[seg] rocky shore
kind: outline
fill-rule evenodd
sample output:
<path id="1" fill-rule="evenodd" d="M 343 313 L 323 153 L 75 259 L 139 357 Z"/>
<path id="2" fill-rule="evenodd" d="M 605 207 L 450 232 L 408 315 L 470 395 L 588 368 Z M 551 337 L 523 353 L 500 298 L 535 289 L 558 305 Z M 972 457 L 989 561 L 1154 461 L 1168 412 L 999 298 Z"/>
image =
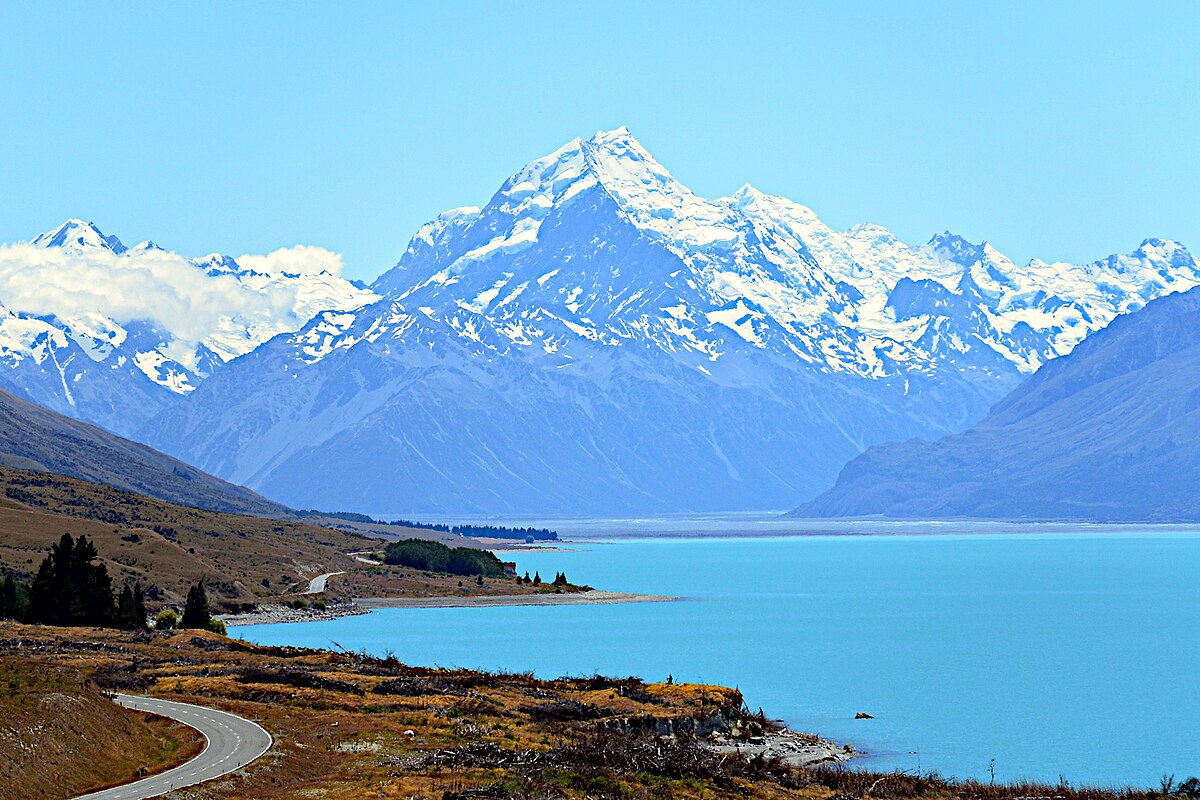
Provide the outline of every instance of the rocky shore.
<path id="1" fill-rule="evenodd" d="M 420 608 L 530 606 L 586 604 L 606 604 L 640 602 L 666 602 L 679 599 L 674 597 L 598 590 L 575 592 L 548 592 L 513 595 L 494 595 L 382 598 L 360 598 L 355 601 L 358 605 L 368 608 Z"/>
<path id="2" fill-rule="evenodd" d="M 814 734 L 800 733 L 785 729 L 745 737 L 712 735 L 709 739 L 709 745 L 719 753 L 738 754 L 751 759 L 761 756 L 768 759 L 775 758 L 791 767 L 797 768 L 841 764 L 862 754 L 850 744 L 840 744 L 822 739 Z"/>
<path id="3" fill-rule="evenodd" d="M 431 608 L 564 605 L 585 604 L 608 604 L 638 602 L 664 602 L 678 600 L 674 597 L 596 590 L 586 592 L 540 593 L 513 595 L 496 595 L 378 598 L 359 598 L 353 601 L 329 601 L 324 608 L 294 608 L 281 604 L 259 605 L 254 612 L 217 615 L 227 626 L 305 622 L 334 619 L 346 616 L 366 614 L 377 608 Z"/>
<path id="4" fill-rule="evenodd" d="M 250 613 L 215 615 L 228 626 L 320 621 L 370 613 L 368 609 L 351 602 L 342 602 L 328 602 L 323 609 L 313 608 L 294 608 L 281 604 L 261 605 Z"/>

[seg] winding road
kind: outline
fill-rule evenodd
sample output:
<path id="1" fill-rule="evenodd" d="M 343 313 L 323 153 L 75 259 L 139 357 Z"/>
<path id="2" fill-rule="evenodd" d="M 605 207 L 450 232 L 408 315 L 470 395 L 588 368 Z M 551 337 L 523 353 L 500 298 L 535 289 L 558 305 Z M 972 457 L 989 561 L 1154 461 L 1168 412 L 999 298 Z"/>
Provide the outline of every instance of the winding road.
<path id="1" fill-rule="evenodd" d="M 301 594 L 307 595 L 316 594 L 325 591 L 328 579 L 337 575 L 344 574 L 343 570 L 324 574 L 314 577 L 309 583 L 307 590 Z"/>
<path id="2" fill-rule="evenodd" d="M 272 745 L 271 735 L 255 722 L 229 713 L 210 708 L 149 697 L 117 694 L 114 700 L 121 706 L 170 718 L 197 729 L 206 739 L 205 748 L 198 756 L 178 767 L 131 783 L 81 796 L 74 800 L 145 800 L 183 787 L 195 785 L 230 773 L 250 763 L 265 753 Z"/>

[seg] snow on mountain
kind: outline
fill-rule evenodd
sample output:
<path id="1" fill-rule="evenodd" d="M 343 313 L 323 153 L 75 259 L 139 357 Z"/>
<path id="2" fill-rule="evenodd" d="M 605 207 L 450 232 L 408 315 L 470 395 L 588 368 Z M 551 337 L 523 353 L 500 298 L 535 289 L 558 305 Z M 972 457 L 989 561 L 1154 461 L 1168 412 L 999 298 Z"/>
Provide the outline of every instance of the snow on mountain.
<path id="1" fill-rule="evenodd" d="M 1133 253 L 1086 265 L 1032 263 L 1020 268 L 991 247 L 944 234 L 921 246 L 910 246 L 875 224 L 835 232 L 804 206 L 745 187 L 726 198 L 705 200 L 681 185 L 623 128 L 570 143 L 512 175 L 486 205 L 447 211 L 419 229 L 397 265 L 373 284 L 378 303 L 318 314 L 299 332 L 272 340 L 234 362 L 144 432 L 158 446 L 285 502 L 383 512 L 622 512 L 787 507 L 829 485 L 844 461 L 876 442 L 949 433 L 982 416 L 990 404 L 1046 360 L 1070 351 L 1087 334 L 1154 297 L 1200 283 L 1198 262 L 1178 244 L 1149 240 Z"/>
<path id="2" fill-rule="evenodd" d="M 188 393 L 215 370 L 277 335 L 298 330 L 321 310 L 358 308 L 377 299 L 373 293 L 329 272 L 259 272 L 244 269 L 229 256 L 211 256 L 191 261 L 148 241 L 130 248 L 92 224 L 73 219 L 29 242 L 0 247 L 0 383 L 46 406 L 124 433 L 177 397 Z M 273 263 L 287 266 L 287 248 Z"/>
<path id="3" fill-rule="evenodd" d="M 985 418 L 964 431 L 933 441 L 917 439 L 874 446 L 845 465 L 835 486 L 794 512 L 809 517 L 880 515 L 909 519 L 991 518 L 1120 522 L 1194 522 L 1200 519 L 1200 501 L 1195 490 L 1200 477 L 1200 289 L 1161 297 L 1090 336 L 1069 354 L 1047 364 L 997 404 Z M 1135 273 L 1141 267 L 1125 262 Z"/>
<path id="4" fill-rule="evenodd" d="M 668 350 L 694 350 L 713 362 L 721 356 L 713 331 L 731 332 L 755 346 L 790 354 L 822 370 L 875 377 L 979 368 L 999 374 L 1032 372 L 1046 360 L 1068 352 L 1089 333 L 1162 294 L 1200 284 L 1200 265 L 1180 244 L 1149 239 L 1133 253 L 1082 265 L 1034 261 L 1020 268 L 986 242 L 977 246 L 946 232 L 919 246 L 907 245 L 881 226 L 865 224 L 840 233 L 827 227 L 811 209 L 746 185 L 730 197 L 706 201 L 678 182 L 622 127 L 585 141 L 577 139 L 510 177 L 485 210 L 470 208 L 448 212 L 419 230 L 400 264 L 376 283 L 376 291 L 396 298 L 402 313 L 426 307 L 463 337 L 477 336 L 480 316 L 516 346 L 554 350 L 563 346 L 562 330 L 593 340 L 649 339 Z M 678 258 L 670 274 L 652 275 L 613 263 L 596 275 L 542 260 L 541 248 L 528 276 L 494 270 L 492 263 L 538 246 L 543 224 L 594 189 L 616 204 L 623 219 Z M 327 326 L 308 334 L 310 344 L 330 332 Z"/>
<path id="5" fill-rule="evenodd" d="M 53 230 L 41 234 L 32 240 L 32 244 L 44 247 L 61 247 L 80 251 L 97 250 L 106 250 L 117 255 L 124 253 L 127 249 L 116 236 L 106 236 L 93 224 L 73 217 Z"/>

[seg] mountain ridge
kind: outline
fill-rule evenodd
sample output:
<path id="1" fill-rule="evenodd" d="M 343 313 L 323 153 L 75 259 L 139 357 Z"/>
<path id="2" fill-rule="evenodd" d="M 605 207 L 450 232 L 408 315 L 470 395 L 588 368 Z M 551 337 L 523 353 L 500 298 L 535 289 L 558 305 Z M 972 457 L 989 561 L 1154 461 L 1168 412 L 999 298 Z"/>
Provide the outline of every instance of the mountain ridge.
<path id="1" fill-rule="evenodd" d="M 515 172 L 485 204 L 446 211 L 416 231 L 399 263 L 371 285 L 380 300 L 352 311 L 320 313 L 301 330 L 265 343 L 144 429 L 142 435 L 162 448 L 285 500 L 381 512 L 671 511 L 785 507 L 830 485 L 846 459 L 882 440 L 953 432 L 976 420 L 1026 374 L 1151 297 L 1200 284 L 1200 265 L 1181 245 L 1166 243 L 1084 265 L 1014 264 L 993 248 L 943 236 L 913 248 L 876 224 L 833 232 L 809 208 L 744 187 L 728 198 L 701 199 L 673 178 L 624 128 L 571 142 Z M 330 465 L 354 478 L 315 480 Z"/>
<path id="2" fill-rule="evenodd" d="M 288 508 L 244 488 L 216 478 L 188 464 L 142 445 L 31 403 L 0 388 L 0 464 L 11 468 L 53 473 L 102 484 L 165 501 L 217 511 L 246 514 L 273 515 L 289 512 Z"/>
<path id="3" fill-rule="evenodd" d="M 275 335 L 296 330 L 320 311 L 357 307 L 373 300 L 375 295 L 331 273 L 294 274 L 279 270 L 273 273 L 244 268 L 234 258 L 215 254 L 189 260 L 148 241 L 127 248 L 116 235 L 105 235 L 95 224 L 74 218 L 24 244 L 0 246 L 0 384 L 61 412 L 128 435 L 143 421 L 191 391 L 216 370 Z"/>
<path id="4" fill-rule="evenodd" d="M 881 515 L 904 518 L 1008 518 L 1113 522 L 1183 522 L 1200 520 L 1200 503 L 1193 491 L 1200 473 L 1200 377 L 1200 288 L 1155 299 L 1142 310 L 1118 319 L 1080 344 L 1071 354 L 1049 363 L 996 404 L 984 420 L 964 431 L 933 442 L 916 440 L 873 447 L 846 464 L 833 488 L 795 510 L 793 515 L 811 517 Z"/>

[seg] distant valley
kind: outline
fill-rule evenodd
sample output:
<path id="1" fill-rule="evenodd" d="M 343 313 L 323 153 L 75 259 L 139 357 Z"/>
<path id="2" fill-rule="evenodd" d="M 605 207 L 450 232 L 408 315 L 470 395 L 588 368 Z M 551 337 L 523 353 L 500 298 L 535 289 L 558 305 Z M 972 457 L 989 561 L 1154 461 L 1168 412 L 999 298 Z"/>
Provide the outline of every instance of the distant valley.
<path id="1" fill-rule="evenodd" d="M 168 281 L 197 281 L 216 311 L 185 331 L 157 322 L 14 307 L 0 284 L 0 385 L 51 408 L 129 436 L 289 506 L 413 515 L 631 513 L 789 508 L 831 487 L 844 463 L 883 442 L 938 438 L 964 430 L 1039 368 L 1060 358 L 1116 319 L 1160 297 L 1200 285 L 1200 264 L 1181 244 L 1150 238 L 1130 252 L 1086 264 L 1014 263 L 995 248 L 946 233 L 910 246 L 875 224 L 835 232 L 804 206 L 745 187 L 719 200 L 702 199 L 672 177 L 624 128 L 573 141 L 516 172 L 484 206 L 446 211 L 416 232 L 398 264 L 366 288 L 324 270 L 264 272 L 222 255 L 187 260 L 147 243 L 132 248 L 76 219 L 25 244 L 0 249 L 4 259 L 45 259 L 86 276 L 170 263 Z"/>

